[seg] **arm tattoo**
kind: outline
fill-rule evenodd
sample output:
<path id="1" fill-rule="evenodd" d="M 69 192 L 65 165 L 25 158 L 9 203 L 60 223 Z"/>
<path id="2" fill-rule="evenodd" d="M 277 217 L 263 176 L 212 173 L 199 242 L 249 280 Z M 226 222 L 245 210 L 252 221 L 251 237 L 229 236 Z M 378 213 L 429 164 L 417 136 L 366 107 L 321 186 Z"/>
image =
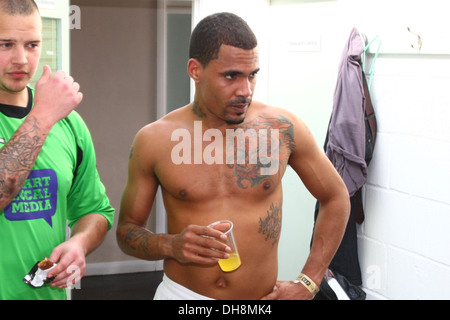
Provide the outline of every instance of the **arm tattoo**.
<path id="1" fill-rule="evenodd" d="M 6 206 L 18 193 L 23 186 L 32 169 L 45 141 L 47 135 L 41 133 L 41 129 L 36 118 L 29 117 L 16 132 L 9 141 L 0 151 L 0 201 L 4 204 L 0 207 Z"/>
<path id="2" fill-rule="evenodd" d="M 258 233 L 265 235 L 265 241 L 272 241 L 272 247 L 278 242 L 281 230 L 281 224 L 282 208 L 281 204 L 274 204 L 272 203 L 269 210 L 267 211 L 267 215 L 264 220 L 260 218 L 259 225 L 260 225 Z"/>
<path id="3" fill-rule="evenodd" d="M 123 241 L 127 248 L 128 248 L 133 252 L 135 256 L 142 258 L 150 258 L 151 254 L 150 247 L 151 236 L 152 234 L 147 230 L 141 227 L 133 226 L 128 228 L 127 232 L 123 235 Z"/>
<path id="4" fill-rule="evenodd" d="M 261 135 L 257 135 L 262 130 L 269 132 L 274 129 L 279 131 L 278 142 L 278 149 L 269 151 L 261 150 L 267 153 L 272 157 L 276 157 L 280 165 L 282 170 L 278 170 L 278 174 L 283 171 L 287 166 L 288 160 L 290 155 L 295 148 L 294 130 L 292 122 L 288 119 L 282 116 L 274 118 L 267 118 L 260 116 L 251 122 L 243 124 L 235 128 L 235 130 L 241 129 L 245 132 L 256 132 L 257 138 L 261 139 Z M 251 150 L 248 140 L 245 144 L 245 150 L 238 150 L 238 144 L 233 146 L 235 150 L 234 154 L 241 152 L 245 152 L 245 164 L 228 164 L 228 167 L 234 169 L 234 174 L 237 178 L 237 183 L 240 188 L 247 189 L 249 184 L 252 188 L 259 185 L 268 177 L 260 174 L 262 168 L 270 166 L 266 164 L 261 163 L 258 156 L 260 153 L 260 146 L 258 141 L 256 150 Z M 271 143 L 272 135 L 266 134 L 266 146 L 271 150 Z M 255 153 L 258 161 L 252 165 L 249 160 L 252 155 L 255 159 Z M 269 154 L 274 152 L 276 154 Z"/>

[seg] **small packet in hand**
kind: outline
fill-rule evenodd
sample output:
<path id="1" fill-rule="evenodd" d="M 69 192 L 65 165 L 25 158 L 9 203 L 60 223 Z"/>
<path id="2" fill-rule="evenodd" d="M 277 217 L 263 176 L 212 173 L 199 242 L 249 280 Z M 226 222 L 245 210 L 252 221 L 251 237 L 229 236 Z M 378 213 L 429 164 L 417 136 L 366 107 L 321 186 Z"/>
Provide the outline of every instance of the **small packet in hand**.
<path id="1" fill-rule="evenodd" d="M 38 288 L 53 281 L 54 277 L 49 279 L 47 277 L 48 272 L 53 269 L 57 265 L 52 263 L 52 262 L 46 258 L 44 260 L 35 264 L 28 274 L 24 277 L 23 281 L 29 285 L 34 288 Z"/>

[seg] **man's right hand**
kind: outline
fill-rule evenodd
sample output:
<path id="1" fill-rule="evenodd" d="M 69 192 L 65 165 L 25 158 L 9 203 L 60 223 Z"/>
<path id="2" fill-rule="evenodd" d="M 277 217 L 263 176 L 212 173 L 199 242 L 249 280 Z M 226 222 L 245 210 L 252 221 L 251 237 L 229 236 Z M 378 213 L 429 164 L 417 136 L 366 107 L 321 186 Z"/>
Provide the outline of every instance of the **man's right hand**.
<path id="1" fill-rule="evenodd" d="M 83 98 L 83 95 L 80 91 L 80 86 L 72 77 L 67 75 L 64 71 L 58 71 L 52 78 L 52 72 L 50 66 L 44 66 L 44 71 L 42 76 L 36 85 L 35 90 L 35 99 L 33 111 L 35 115 L 39 115 L 43 119 L 51 126 L 68 116 L 81 102 Z"/>
<path id="2" fill-rule="evenodd" d="M 213 228 L 204 226 L 190 225 L 184 229 L 181 233 L 173 237 L 172 244 L 172 256 L 181 263 L 185 263 L 212 264 L 217 263 L 219 259 L 225 259 L 229 258 L 230 248 L 223 242 L 226 238 L 225 234 Z"/>

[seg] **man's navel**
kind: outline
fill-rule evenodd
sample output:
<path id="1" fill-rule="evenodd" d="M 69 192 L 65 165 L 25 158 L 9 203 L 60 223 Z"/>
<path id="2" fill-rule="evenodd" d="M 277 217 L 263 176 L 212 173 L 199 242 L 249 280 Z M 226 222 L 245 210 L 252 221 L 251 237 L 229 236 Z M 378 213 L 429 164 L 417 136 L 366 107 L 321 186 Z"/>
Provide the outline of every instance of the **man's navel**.
<path id="1" fill-rule="evenodd" d="M 222 288 L 224 289 L 228 287 L 228 284 L 224 277 L 219 277 L 219 279 L 217 280 L 215 284 L 217 288 Z"/>

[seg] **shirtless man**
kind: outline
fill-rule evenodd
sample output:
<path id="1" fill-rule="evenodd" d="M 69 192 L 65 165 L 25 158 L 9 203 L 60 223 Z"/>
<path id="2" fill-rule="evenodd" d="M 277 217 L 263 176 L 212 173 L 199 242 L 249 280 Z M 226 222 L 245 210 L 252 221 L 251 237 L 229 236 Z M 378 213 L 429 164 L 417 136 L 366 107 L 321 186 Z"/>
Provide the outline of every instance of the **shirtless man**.
<path id="1" fill-rule="evenodd" d="M 172 289 L 176 287 L 180 294 L 158 292 L 156 298 L 169 299 L 172 294 L 174 299 L 187 299 L 183 292 L 195 299 L 310 299 L 314 296 L 310 291 L 314 284 L 292 281 L 277 282 L 277 251 L 281 228 L 282 196 L 281 180 L 288 165 L 292 167 L 312 194 L 321 204 L 310 255 L 302 271 L 314 283 L 319 284 L 341 240 L 349 214 L 348 192 L 340 177 L 319 147 L 303 122 L 287 111 L 252 100 L 259 68 L 257 41 L 252 31 L 243 20 L 233 14 L 223 13 L 210 16 L 201 21 L 192 34 L 188 71 L 196 86 L 194 102 L 143 128 L 137 135 L 133 144 L 129 162 L 129 179 L 123 195 L 117 237 L 120 248 L 127 254 L 146 260 L 164 260 L 165 279 L 158 291 L 165 291 L 164 281 L 168 280 Z M 206 227 L 211 223 L 223 219 L 234 221 L 234 231 L 242 263 L 237 270 L 226 273 L 219 268 L 217 260 L 229 257 L 229 249 L 223 242 L 223 229 Z M 161 187 L 168 220 L 168 234 L 155 234 L 145 229 L 158 187 Z M 249 138 L 246 144 L 229 144 L 232 133 L 238 142 L 240 133 Z M 244 159 L 239 159 L 239 150 L 246 148 Z"/>

